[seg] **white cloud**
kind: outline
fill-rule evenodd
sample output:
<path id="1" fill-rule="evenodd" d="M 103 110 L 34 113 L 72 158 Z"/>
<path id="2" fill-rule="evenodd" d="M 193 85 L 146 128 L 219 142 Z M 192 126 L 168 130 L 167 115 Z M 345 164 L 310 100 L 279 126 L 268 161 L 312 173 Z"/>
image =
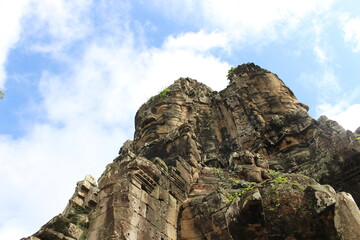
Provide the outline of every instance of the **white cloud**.
<path id="1" fill-rule="evenodd" d="M 134 110 L 151 96 L 180 77 L 192 77 L 208 84 L 213 88 L 219 90 L 227 85 L 226 72 L 229 67 L 228 63 L 223 63 L 214 57 L 209 55 L 205 52 L 218 45 L 217 36 L 210 33 L 208 39 L 215 38 L 214 45 L 207 45 L 205 49 L 196 44 L 192 48 L 187 39 L 189 35 L 191 40 L 200 44 L 207 36 L 204 32 L 183 34 L 179 38 L 169 37 L 161 48 L 145 48 L 140 51 L 133 48 L 131 40 L 114 44 L 94 43 L 89 45 L 82 59 L 76 59 L 71 63 L 73 67 L 70 73 L 57 76 L 45 73 L 41 81 L 41 90 L 44 96 L 45 110 L 52 121 L 66 123 L 76 120 L 91 119 L 95 122 L 112 126 L 119 123 L 124 124 L 132 120 Z M 220 45 L 224 39 L 220 38 Z M 118 113 L 120 108 L 123 113 Z M 201 53 L 197 52 L 200 48 Z"/>
<path id="2" fill-rule="evenodd" d="M 173 1 L 153 0 L 157 8 L 162 12 L 167 13 L 169 18 L 189 22 L 200 25 L 209 31 L 213 30 L 226 33 L 229 40 L 235 47 L 239 47 L 238 43 L 251 44 L 265 44 L 279 38 L 286 36 L 295 30 L 304 20 L 308 15 L 313 14 L 319 15 L 329 10 L 335 0 L 296 1 L 280 0 L 271 1 L 253 0 L 255 1 L 235 0 L 226 0 L 222 1 L 214 0 L 205 0 L 200 2 L 193 0 Z M 182 9 L 182 11 L 177 10 Z"/>
<path id="3" fill-rule="evenodd" d="M 196 33 L 192 32 L 186 33 L 176 37 L 171 36 L 164 42 L 164 47 L 168 49 L 185 50 L 204 52 L 208 51 L 214 48 L 225 48 L 228 43 L 226 36 L 222 33 L 213 32 L 209 34 L 204 31 L 205 30 L 201 30 Z"/>
<path id="4" fill-rule="evenodd" d="M 1 167 L 0 171 L 1 179 L 0 189 L 2 193 L 0 222 L 15 221 L 12 225 L 1 226 L 0 235 L 10 231 L 14 228 L 19 230 L 17 234 L 17 239 L 35 232 L 38 228 L 63 210 L 72 194 L 77 181 L 82 179 L 89 172 L 98 177 L 105 168 L 106 164 L 114 158 L 121 142 L 125 140 L 121 128 L 114 128 L 110 131 L 90 122 L 72 123 L 61 128 L 59 128 L 46 124 L 39 124 L 31 127 L 30 134 L 17 140 L 2 136 L 0 140 L 0 151 L 2 155 L 0 161 Z"/>
<path id="5" fill-rule="evenodd" d="M 345 102 L 341 102 L 337 104 L 332 104 L 326 103 L 322 104 L 317 107 L 317 111 L 319 115 L 324 115 L 328 117 L 328 118 L 336 121 L 346 129 L 354 132 L 360 125 L 359 118 L 360 120 L 360 104 L 355 104 L 349 105 L 349 104 Z"/>
<path id="6" fill-rule="evenodd" d="M 149 79 L 167 79 L 168 84 L 180 77 L 190 77 L 206 84 L 215 90 L 221 90 L 227 85 L 226 74 L 230 64 L 221 61 L 207 52 L 219 46 L 223 46 L 226 41 L 223 36 L 212 33 L 206 34 L 201 31 L 197 33 L 189 33 L 178 37 L 178 38 L 170 36 L 164 43 L 161 49 L 152 49 L 150 53 L 149 65 L 147 65 L 147 71 L 145 76 Z M 209 43 L 200 44 L 208 38 L 209 39 Z M 191 42 L 195 43 L 192 47 Z M 153 81 L 147 81 L 150 83 Z"/>
<path id="7" fill-rule="evenodd" d="M 337 77 L 333 69 L 329 67 L 325 66 L 323 67 L 325 68 L 320 71 L 313 73 L 302 73 L 299 78 L 299 80 L 305 87 L 312 88 L 316 87 L 316 89 L 321 89 L 321 91 L 319 95 L 322 99 L 327 98 L 331 95 L 338 94 L 341 90 L 341 88 Z"/>
<path id="8" fill-rule="evenodd" d="M 341 88 L 338 82 L 338 80 L 335 73 L 334 74 L 334 70 L 330 68 L 325 68 L 323 74 L 322 78 L 320 79 L 318 83 L 319 88 L 325 89 L 333 91 L 340 91 Z"/>
<path id="9" fill-rule="evenodd" d="M 53 54 L 56 57 L 66 58 L 66 66 L 61 73 L 44 72 L 38 85 L 43 99 L 42 106 L 32 106 L 46 115 L 42 116 L 43 122 L 28 126 L 28 134 L 16 140 L 8 136 L 0 136 L 0 188 L 4 197 L 0 200 L 0 212 L 5 213 L 0 219 L 1 222 L 12 219 L 11 223 L 0 227 L 0 239 L 11 239 L 17 231 L 16 239 L 30 234 L 63 209 L 72 194 L 76 181 L 81 180 L 87 172 L 98 177 L 108 163 L 114 158 L 121 143 L 133 135 L 133 119 L 137 108 L 150 97 L 180 77 L 192 77 L 212 87 L 215 90 L 222 90 L 227 85 L 226 75 L 229 64 L 210 54 L 219 48 L 226 50 L 230 44 L 237 44 L 241 41 L 265 42 L 279 37 L 294 29 L 306 15 L 327 9 L 333 1 L 322 1 L 322 0 L 295 2 L 280 0 L 271 3 L 267 1 L 158 1 L 164 11 L 176 19 L 180 16 L 183 21 L 189 18 L 189 14 L 197 15 L 196 21 L 206 23 L 204 29 L 197 32 L 187 32 L 167 37 L 160 47 L 149 47 L 141 43 L 147 42 L 142 39 L 141 30 L 131 29 L 124 16 L 129 6 L 117 6 L 127 1 L 103 1 L 96 6 L 90 1 L 33 0 L 27 18 L 29 22 L 23 26 L 34 27 L 23 32 L 24 44 L 30 44 L 31 50 Z M 330 68 L 317 76 L 315 79 L 319 87 L 338 88 L 336 76 Z M 106 14 L 97 16 L 102 25 L 98 29 L 91 15 L 96 7 L 101 14 L 102 8 L 109 3 Z M 19 39 L 18 29 L 9 44 L 5 45 L 5 57 L 8 50 Z M 79 40 L 83 49 L 74 56 L 69 49 L 76 49 Z M 19 27 L 19 17 L 16 17 L 14 25 Z M 317 52 L 321 56 L 321 48 Z"/>
<path id="10" fill-rule="evenodd" d="M 315 55 L 318 62 L 322 65 L 326 67 L 328 64 L 331 58 L 330 57 L 330 51 L 328 46 L 327 45 L 327 39 L 324 37 L 325 27 L 329 20 L 325 16 L 325 20 L 324 17 L 320 19 L 315 19 L 312 21 L 312 25 L 315 41 L 311 44 L 314 44 L 313 49 Z"/>
<path id="11" fill-rule="evenodd" d="M 21 226 L 21 223 L 17 222 L 17 220 L 13 219 L 7 219 L 6 223 L 5 223 L 2 225 L 0 225 L 0 239 L 5 239 L 9 240 L 14 239 L 19 239 L 26 235 L 27 233 L 25 232 L 23 227 L 19 227 Z"/>
<path id="12" fill-rule="evenodd" d="M 44 72 L 39 82 L 39 88 L 42 95 L 42 105 L 32 107 L 45 115 L 41 116 L 43 122 L 27 126 L 28 131 L 26 135 L 15 140 L 9 136 L 0 136 L 0 151 L 3 155 L 0 159 L 1 192 L 4 197 L 0 205 L 0 212 L 4 213 L 1 218 L 1 222 L 13 219 L 14 225 L 3 225 L 0 229 L 0 236 L 8 236 L 14 232 L 12 229 L 20 229 L 16 239 L 33 233 L 54 216 L 63 210 L 74 189 L 76 182 L 89 173 L 98 177 L 105 167 L 117 154 L 118 149 L 126 138 L 131 138 L 134 130 L 133 119 L 137 108 L 150 97 L 180 77 L 192 77 L 207 84 L 218 91 L 227 85 L 226 74 L 229 65 L 208 54 L 212 49 L 225 45 L 223 36 L 216 33 L 207 33 L 203 31 L 168 37 L 160 48 L 151 48 L 137 44 L 133 37 L 135 32 L 123 30 L 121 39 L 118 34 L 94 36 L 86 43 L 82 56 L 67 55 L 67 67 L 60 73 Z M 50 33 L 54 41 L 66 39 L 66 44 L 71 44 L 77 39 L 71 35 L 67 36 L 61 29 Z M 50 16 L 46 16 L 40 26 L 46 25 Z M 201 45 L 205 39 L 211 39 L 210 43 Z M 8 204 L 16 206 L 16 211 Z M 61 25 L 64 20 L 57 20 Z M 192 40 L 198 44 L 191 45 Z M 80 24 L 81 20 L 72 23 Z"/>
<path id="13" fill-rule="evenodd" d="M 9 52 L 21 38 L 27 38 L 31 37 L 33 41 L 30 46 L 36 51 L 47 52 L 60 54 L 66 44 L 73 44 L 73 41 L 83 38 L 89 34 L 90 16 L 88 11 L 93 1 L 87 0 L 72 1 L 58 0 L 15 0 L 13 1 L 0 1 L 0 30 L 1 34 L 0 41 L 0 88 L 4 87 L 6 78 L 5 63 Z"/>
<path id="14" fill-rule="evenodd" d="M 90 34 L 91 29 L 90 8 L 93 1 L 85 0 L 74 1 L 60 0 L 31 0 L 25 15 L 24 28 L 26 31 L 22 33 L 27 37 L 31 37 L 33 41 L 30 46 L 33 50 L 48 53 L 60 52 L 65 47 L 69 44 L 73 44 L 73 41 L 79 40 Z"/>
<path id="15" fill-rule="evenodd" d="M 0 89 L 4 87 L 6 76 L 4 65 L 6 62 L 7 56 L 11 48 L 18 42 L 20 35 L 21 26 L 20 22 L 29 1 L 17 0 L 13 1 L 0 1 L 0 62 Z"/>
<path id="16" fill-rule="evenodd" d="M 341 20 L 342 20 L 343 25 L 344 37 L 345 42 L 352 44 L 353 51 L 356 52 L 360 52 L 360 17 L 350 18 L 348 17 L 350 16 L 342 16 Z"/>
<path id="17" fill-rule="evenodd" d="M 315 45 L 313 49 L 316 56 L 320 63 L 323 64 L 327 62 L 329 58 L 327 53 L 321 46 L 317 44 L 318 45 Z"/>

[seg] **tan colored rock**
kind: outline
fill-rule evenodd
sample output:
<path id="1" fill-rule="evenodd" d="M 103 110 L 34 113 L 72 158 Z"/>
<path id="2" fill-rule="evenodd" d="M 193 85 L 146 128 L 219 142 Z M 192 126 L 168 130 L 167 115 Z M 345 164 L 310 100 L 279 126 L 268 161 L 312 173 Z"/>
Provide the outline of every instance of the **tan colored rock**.
<path id="1" fill-rule="evenodd" d="M 278 76 L 249 62 L 239 66 L 229 73 L 230 84 L 223 91 L 215 92 L 198 81 L 188 78 L 181 78 L 161 93 L 142 105 L 135 116 L 135 139 L 126 141 L 120 149 L 118 157 L 108 165 L 97 183 L 90 175 L 78 183 L 74 194 L 63 213 L 53 218 L 31 237 L 36 240 L 55 239 L 96 240 L 100 239 L 125 240 L 136 239 L 173 240 L 178 239 L 189 240 L 284 239 L 289 240 L 360 239 L 359 227 L 360 215 L 358 208 L 349 195 L 335 191 L 347 191 L 354 195 L 355 200 L 360 202 L 360 145 L 353 133 L 345 131 L 341 126 L 325 117 L 314 120 L 307 113 L 308 107 L 297 100 L 293 93 Z M 277 173 L 268 169 L 307 175 Z"/>
<path id="2" fill-rule="evenodd" d="M 360 212 L 358 207 L 349 193 L 341 192 L 336 194 L 335 214 L 334 218 L 335 226 L 340 237 L 340 239 L 347 240 L 356 240 L 360 239 Z"/>
<path id="3" fill-rule="evenodd" d="M 314 207 L 315 211 L 319 214 L 325 210 L 329 207 L 333 205 L 337 202 L 336 192 L 335 191 L 331 186 L 327 185 L 320 185 L 316 184 L 318 185 L 311 185 L 307 187 L 306 191 L 312 192 L 310 193 L 313 194 L 315 202 Z"/>

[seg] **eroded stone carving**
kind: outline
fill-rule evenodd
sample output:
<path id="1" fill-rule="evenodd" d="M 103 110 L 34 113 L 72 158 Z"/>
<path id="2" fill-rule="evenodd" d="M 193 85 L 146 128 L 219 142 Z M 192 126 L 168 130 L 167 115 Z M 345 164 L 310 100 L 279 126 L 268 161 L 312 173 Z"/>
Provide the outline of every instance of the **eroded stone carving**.
<path id="1" fill-rule="evenodd" d="M 253 64 L 244 64 L 234 69 L 230 76 L 230 84 L 222 92 L 215 92 L 203 84 L 189 78 L 181 78 L 169 87 L 165 97 L 154 97 L 141 106 L 135 117 L 135 133 L 133 141 L 126 141 L 119 151 L 119 155 L 106 169 L 98 181 L 98 188 L 95 181 L 89 177 L 78 184 L 74 195 L 64 213 L 57 216 L 33 235 L 33 239 L 144 239 L 169 240 L 182 239 L 186 240 L 209 239 L 293 239 L 342 239 L 346 240 L 359 239 L 360 219 L 359 210 L 350 195 L 338 191 L 349 191 L 356 200 L 360 201 L 360 145 L 353 133 L 346 131 L 335 122 L 324 117 L 314 120 L 307 113 L 308 107 L 297 100 L 292 92 L 276 75 Z"/>

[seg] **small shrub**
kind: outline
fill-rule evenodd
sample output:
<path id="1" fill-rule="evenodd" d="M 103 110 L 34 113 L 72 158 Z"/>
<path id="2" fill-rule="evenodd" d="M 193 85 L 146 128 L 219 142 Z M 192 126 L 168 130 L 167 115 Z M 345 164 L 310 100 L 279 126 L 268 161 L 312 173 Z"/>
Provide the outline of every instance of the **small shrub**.
<path id="1" fill-rule="evenodd" d="M 270 169 L 269 172 L 273 179 L 269 182 L 277 184 L 286 183 L 290 184 L 293 189 L 305 190 L 306 187 L 297 181 L 295 180 L 288 179 L 288 178 L 283 176 L 283 174 L 274 170 Z M 304 177 L 306 177 L 305 175 Z"/>
<path id="2" fill-rule="evenodd" d="M 272 178 L 275 178 L 281 175 L 283 174 L 275 170 L 271 169 L 269 169 L 269 172 Z"/>
<path id="3" fill-rule="evenodd" d="M 236 179 L 232 177 L 230 177 L 229 180 L 232 184 L 237 184 L 241 183 L 241 181 Z"/>
<path id="4" fill-rule="evenodd" d="M 214 168 L 214 170 L 217 175 L 217 177 L 218 177 L 222 179 L 226 176 L 225 175 L 223 169 L 219 168 Z"/>
<path id="5" fill-rule="evenodd" d="M 289 183 L 289 180 L 285 177 L 281 176 L 277 176 L 277 177 L 270 181 L 273 183 L 278 184 L 285 183 Z"/>
<path id="6" fill-rule="evenodd" d="M 262 184 L 258 184 L 254 182 L 250 182 L 249 181 L 250 185 L 248 185 L 244 188 L 243 188 L 239 191 L 235 193 L 228 196 L 228 201 L 231 202 L 236 198 L 236 197 L 241 196 L 247 193 L 251 190 L 255 188 L 260 188 L 264 186 Z"/>
<path id="7" fill-rule="evenodd" d="M 172 91 L 168 88 L 166 88 L 164 89 L 156 95 L 151 97 L 150 100 L 157 99 L 159 99 L 160 100 L 165 98 L 169 96 L 169 93 Z"/>
<path id="8" fill-rule="evenodd" d="M 231 67 L 228 71 L 227 78 L 229 81 L 231 77 L 234 73 L 235 68 L 233 67 Z"/>

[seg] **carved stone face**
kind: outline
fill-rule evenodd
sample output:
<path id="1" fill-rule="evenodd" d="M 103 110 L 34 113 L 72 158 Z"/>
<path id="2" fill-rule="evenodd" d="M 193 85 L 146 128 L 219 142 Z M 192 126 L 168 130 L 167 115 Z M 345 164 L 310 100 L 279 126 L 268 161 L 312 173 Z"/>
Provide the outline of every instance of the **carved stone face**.
<path id="1" fill-rule="evenodd" d="M 201 159 L 198 146 L 202 146 L 207 151 L 215 137 L 210 135 L 215 133 L 214 127 L 209 123 L 214 124 L 214 119 L 211 115 L 211 97 L 213 93 L 211 89 L 195 80 L 182 78 L 178 80 L 172 85 L 169 95 L 164 98 L 156 97 L 145 104 L 140 108 L 135 118 L 135 132 L 134 143 L 135 153 L 148 158 L 159 157 L 165 160 L 178 156 L 182 157 L 190 164 L 195 167 Z"/>
<path id="2" fill-rule="evenodd" d="M 166 137 L 170 132 L 178 128 L 182 125 L 186 123 L 194 117 L 191 114 L 191 109 L 190 105 L 185 103 L 183 97 L 171 97 L 166 102 L 164 101 L 156 103 L 149 103 L 150 106 L 147 106 L 148 110 L 139 111 L 139 113 L 136 117 L 135 146 L 135 151 L 137 151 L 143 146 L 148 145 L 156 141 L 156 142 L 160 141 Z"/>

